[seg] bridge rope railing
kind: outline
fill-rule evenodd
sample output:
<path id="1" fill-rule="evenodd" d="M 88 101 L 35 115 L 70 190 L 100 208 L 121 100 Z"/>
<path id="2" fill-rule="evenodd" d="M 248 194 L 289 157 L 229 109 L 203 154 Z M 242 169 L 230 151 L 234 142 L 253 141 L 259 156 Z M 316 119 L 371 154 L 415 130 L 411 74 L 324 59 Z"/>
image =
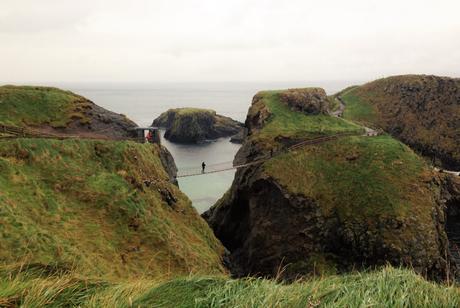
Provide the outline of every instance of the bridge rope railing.
<path id="1" fill-rule="evenodd" d="M 324 136 L 310 139 L 304 140 L 293 145 L 289 147 L 274 154 L 269 154 L 269 156 L 253 161 L 242 164 L 235 165 L 233 162 L 227 162 L 215 164 L 211 164 L 206 166 L 205 170 L 197 167 L 193 168 L 181 168 L 178 173 L 177 178 L 181 178 L 195 176 L 203 175 L 226 171 L 247 167 L 253 165 L 262 163 L 272 158 L 288 152 L 297 150 L 305 146 L 310 145 L 317 144 L 349 136 L 362 136 L 362 133 L 354 132 L 347 133 L 341 133 L 328 136 Z M 219 166 L 223 166 L 220 169 Z"/>

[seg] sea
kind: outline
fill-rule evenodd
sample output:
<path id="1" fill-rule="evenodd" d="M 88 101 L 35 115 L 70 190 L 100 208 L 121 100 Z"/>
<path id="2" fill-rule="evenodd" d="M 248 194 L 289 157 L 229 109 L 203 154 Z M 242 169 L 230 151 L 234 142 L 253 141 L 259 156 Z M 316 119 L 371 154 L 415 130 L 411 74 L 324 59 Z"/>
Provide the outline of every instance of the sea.
<path id="1" fill-rule="evenodd" d="M 213 109 L 218 113 L 240 121 L 244 122 L 253 97 L 258 91 L 267 90 L 317 86 L 323 87 L 330 95 L 354 83 L 343 81 L 328 81 L 326 82 L 299 82 L 257 83 L 253 82 L 243 83 L 228 82 L 202 83 L 72 83 L 50 84 L 58 87 L 69 90 L 86 97 L 102 107 L 118 113 L 124 114 L 141 126 L 150 126 L 155 118 L 170 108 L 187 107 L 193 107 Z M 178 169 L 199 168 L 203 161 L 209 165 L 232 161 L 240 146 L 229 142 L 229 138 L 223 138 L 216 141 L 197 145 L 187 145 L 171 143 L 163 138 L 162 143 L 167 147 L 174 157 Z M 223 172 L 184 178 L 179 178 L 179 187 L 191 200 L 194 206 L 200 214 L 209 209 L 230 187 L 236 171 L 230 170 Z"/>

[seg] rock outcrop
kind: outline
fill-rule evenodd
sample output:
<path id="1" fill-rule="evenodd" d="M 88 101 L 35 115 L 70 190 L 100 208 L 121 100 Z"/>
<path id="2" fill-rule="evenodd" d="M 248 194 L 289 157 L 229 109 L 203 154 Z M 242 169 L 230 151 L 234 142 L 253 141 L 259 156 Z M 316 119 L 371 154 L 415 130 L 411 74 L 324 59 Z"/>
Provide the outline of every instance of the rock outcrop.
<path id="1" fill-rule="evenodd" d="M 242 132 L 243 128 L 242 124 L 230 118 L 219 115 L 213 110 L 190 108 L 179 108 L 177 109 L 171 109 L 164 113 L 154 120 L 152 125 L 166 129 L 165 138 L 173 142 L 182 143 L 199 143 L 208 140 L 212 140 L 224 137 L 234 136 Z"/>
<path id="2" fill-rule="evenodd" d="M 166 147 L 162 146 L 161 145 L 159 154 L 161 162 L 165 170 L 169 177 L 170 181 L 171 182 L 177 186 L 178 186 L 177 175 L 178 170 L 176 164 L 172 155 Z"/>
<path id="3" fill-rule="evenodd" d="M 385 78 L 354 88 L 341 96 L 346 99 L 345 103 L 354 105 L 356 110 L 369 110 L 365 112 L 356 113 L 344 111 L 351 120 L 364 120 L 382 128 L 396 138 L 407 144 L 421 154 L 430 158 L 446 169 L 460 170 L 460 79 L 444 77 L 419 75 L 405 75 Z"/>
<path id="4" fill-rule="evenodd" d="M 287 105 L 294 111 L 299 111 L 311 115 L 323 114 L 327 114 L 328 112 L 329 103 L 326 92 L 320 88 L 308 88 L 306 89 L 291 89 L 284 91 L 280 94 L 280 100 Z"/>
<path id="5" fill-rule="evenodd" d="M 203 215 L 218 237 L 230 252 L 231 270 L 235 276 L 255 275 L 273 277 L 280 275 L 287 279 L 314 273 L 341 272 L 359 268 L 375 267 L 389 263 L 396 266 L 408 266 L 431 278 L 442 279 L 456 271 L 445 230 L 445 213 L 437 177 L 414 152 L 389 136 L 366 137 L 355 136 L 313 145 L 290 152 L 283 151 L 264 162 L 238 170 L 231 188 L 216 205 Z M 272 132 L 272 140 L 267 142 L 264 121 L 269 113 L 272 128 L 279 117 L 275 108 L 269 109 L 269 100 L 263 92 L 257 95 L 249 112 L 246 124 L 251 127 L 248 137 L 236 157 L 239 162 L 271 157 L 264 144 L 275 141 L 277 147 L 283 147 L 283 143 L 276 143 L 278 136 Z M 283 104 L 281 95 L 277 94 L 278 104 Z M 310 121 L 316 121 L 313 114 Z"/>

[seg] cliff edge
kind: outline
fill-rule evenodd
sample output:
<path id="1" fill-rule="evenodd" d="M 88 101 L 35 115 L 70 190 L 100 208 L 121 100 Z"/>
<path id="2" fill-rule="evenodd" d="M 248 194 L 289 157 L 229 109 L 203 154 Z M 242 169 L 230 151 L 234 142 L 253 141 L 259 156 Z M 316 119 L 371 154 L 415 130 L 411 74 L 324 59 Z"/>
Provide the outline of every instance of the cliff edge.
<path id="1" fill-rule="evenodd" d="M 288 279 L 315 273 L 336 273 L 358 268 L 374 267 L 387 264 L 412 267 L 418 272 L 434 278 L 442 278 L 455 270 L 445 229 L 446 214 L 440 191 L 442 186 L 437 176 L 422 159 L 407 146 L 387 135 L 369 136 L 363 134 L 363 128 L 346 120 L 326 115 L 294 111 L 282 101 L 285 91 L 267 91 L 256 94 L 246 120 L 249 131 L 248 137 L 236 157 L 238 163 L 266 159 L 260 163 L 238 170 L 231 188 L 215 206 L 203 215 L 213 229 L 216 235 L 229 250 L 233 273 L 237 276 L 256 275 L 272 277 L 280 275 Z M 291 145 L 303 140 L 337 135 L 341 137 L 288 150 Z"/>

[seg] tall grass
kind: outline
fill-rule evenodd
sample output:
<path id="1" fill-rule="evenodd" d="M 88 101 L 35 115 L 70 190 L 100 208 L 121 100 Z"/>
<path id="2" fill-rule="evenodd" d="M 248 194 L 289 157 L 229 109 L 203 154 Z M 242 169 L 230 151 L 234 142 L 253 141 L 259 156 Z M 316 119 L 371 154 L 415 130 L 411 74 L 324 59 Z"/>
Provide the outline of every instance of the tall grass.
<path id="1" fill-rule="evenodd" d="M 235 280 L 221 277 L 189 277 L 179 278 L 164 282 L 143 279 L 126 281 L 118 283 L 86 279 L 73 274 L 46 276 L 41 276 L 36 273 L 21 272 L 14 275 L 1 275 L 0 280 L 0 306 L 49 307 L 222 307 L 458 307 L 460 303 L 460 293 L 457 287 L 436 284 L 425 280 L 410 270 L 385 267 L 379 271 L 313 278 L 309 280 L 295 282 L 291 284 L 283 284 L 276 281 L 252 278 Z"/>
<path id="2" fill-rule="evenodd" d="M 209 274 L 221 271 L 220 254 L 223 248 L 205 222 L 199 216 L 186 196 L 170 182 L 160 160 L 159 148 L 155 145 L 105 141 L 20 139 L 0 142 L 0 265 L 21 261 L 47 264 L 56 262 L 78 266 L 80 273 L 105 276 L 126 277 L 145 275 L 151 277 L 168 276 L 180 273 L 198 272 Z M 174 204 L 168 204 L 163 195 L 165 190 L 177 198 Z M 150 185 L 144 184 L 145 179 L 151 181 Z"/>

